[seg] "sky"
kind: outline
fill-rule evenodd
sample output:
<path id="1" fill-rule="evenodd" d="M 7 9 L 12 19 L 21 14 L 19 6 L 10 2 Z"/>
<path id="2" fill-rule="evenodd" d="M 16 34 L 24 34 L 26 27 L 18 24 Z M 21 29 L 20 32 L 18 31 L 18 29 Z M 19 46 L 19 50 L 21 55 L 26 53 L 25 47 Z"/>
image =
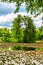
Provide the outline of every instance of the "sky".
<path id="1" fill-rule="evenodd" d="M 15 18 L 16 18 L 18 14 L 21 14 L 23 17 L 25 15 L 26 17 L 26 15 L 31 17 L 32 18 L 34 23 L 37 28 L 41 26 L 42 25 L 42 21 L 43 21 L 41 18 L 42 18 L 43 13 L 42 13 L 36 17 L 33 16 L 35 15 L 31 15 L 31 14 L 26 12 L 26 10 L 25 1 L 23 4 L 22 3 L 18 13 L 14 14 L 13 12 L 15 11 L 16 7 L 16 3 L 12 3 L 0 2 L 0 26 L 1 28 L 8 27 L 6 28 L 11 28 L 12 24 L 12 22 L 14 19 Z"/>

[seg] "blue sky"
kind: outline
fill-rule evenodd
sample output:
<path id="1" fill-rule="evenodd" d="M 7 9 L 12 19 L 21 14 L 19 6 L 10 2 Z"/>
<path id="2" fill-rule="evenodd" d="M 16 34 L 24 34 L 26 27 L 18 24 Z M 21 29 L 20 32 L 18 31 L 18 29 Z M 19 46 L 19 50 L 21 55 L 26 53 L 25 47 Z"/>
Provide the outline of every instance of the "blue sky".
<path id="1" fill-rule="evenodd" d="M 11 14 L 9 13 L 14 12 L 15 8 L 15 3 L 10 3 L 12 4 L 8 3 L 4 3 L 6 2 L 2 3 L 4 2 L 0 2 L 0 16 L 3 15 L 7 15 L 8 13 Z"/>
<path id="2" fill-rule="evenodd" d="M 5 27 L 10 28 L 12 24 L 13 19 L 16 17 L 17 17 L 18 14 L 21 14 L 23 17 L 23 15 L 27 15 L 33 18 L 34 22 L 34 23 L 36 26 L 37 27 L 41 26 L 42 25 L 41 22 L 42 22 L 41 18 L 43 14 L 43 13 L 37 17 L 36 18 L 32 17 L 35 15 L 30 15 L 30 13 L 26 13 L 26 10 L 25 3 L 22 4 L 18 13 L 16 14 L 13 13 L 16 8 L 15 4 L 16 5 L 15 3 L 7 3 L 3 2 L 5 3 L 1 2 L 0 3 L 0 27 Z"/>
<path id="3" fill-rule="evenodd" d="M 15 5 L 17 4 L 13 3 L 7 3 L 3 2 L 5 3 L 1 2 L 0 3 L 0 16 L 3 15 L 7 15 L 9 12 L 9 14 L 15 11 L 16 7 Z M 26 9 L 25 5 L 23 5 L 21 6 L 19 11 L 21 12 L 25 12 L 26 10 Z M 24 7 L 23 8 L 23 6 L 24 6 Z"/>

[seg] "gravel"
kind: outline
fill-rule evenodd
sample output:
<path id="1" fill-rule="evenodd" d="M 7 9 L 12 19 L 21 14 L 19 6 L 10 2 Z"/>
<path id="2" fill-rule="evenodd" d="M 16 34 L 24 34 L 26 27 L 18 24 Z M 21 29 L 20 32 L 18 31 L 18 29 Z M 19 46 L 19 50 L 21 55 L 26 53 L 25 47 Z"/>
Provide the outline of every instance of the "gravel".
<path id="1" fill-rule="evenodd" d="M 22 51 L 10 50 L 3 51 L 5 50 L 0 50 L 0 65 L 43 65 L 43 51 L 23 51 L 21 50 Z"/>

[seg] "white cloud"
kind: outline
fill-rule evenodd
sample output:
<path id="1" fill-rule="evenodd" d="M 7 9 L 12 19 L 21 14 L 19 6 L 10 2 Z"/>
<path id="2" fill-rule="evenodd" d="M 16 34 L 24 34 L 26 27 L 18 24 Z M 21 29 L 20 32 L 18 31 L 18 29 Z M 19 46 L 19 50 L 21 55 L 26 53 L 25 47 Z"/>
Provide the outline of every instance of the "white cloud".
<path id="1" fill-rule="evenodd" d="M 43 22 L 42 18 L 43 14 L 42 12 L 41 14 L 36 17 L 32 16 L 32 18 L 36 27 L 38 28 L 39 27 L 42 25 L 43 26 L 42 22 Z"/>
<path id="2" fill-rule="evenodd" d="M 19 14 L 23 16 L 29 16 L 33 19 L 34 23 L 36 26 L 37 27 L 41 26 L 43 21 L 41 18 L 42 18 L 43 14 L 43 13 L 42 13 L 36 17 L 34 17 L 34 15 L 29 14 L 31 13 L 23 12 L 19 12 L 15 14 L 13 13 L 9 13 L 5 15 L 0 16 L 0 23 L 2 24 L 8 22 L 7 24 L 9 24 L 9 21 L 11 25 L 11 23 L 14 19 L 15 18 L 16 18 L 18 14 L 19 16 Z M 3 13 L 8 10 L 7 9 L 7 7 L 9 11 L 9 8 L 14 8 L 15 10 L 16 6 L 15 8 L 16 3 L 7 3 L 3 2 L 5 3 L 1 2 L 0 3 L 1 3 L 3 8 L 1 9 L 4 9 Z M 25 7 L 25 2 L 21 4 L 21 8 L 26 8 Z M 0 27 L 4 27 L 2 26 L 0 26 Z M 23 11 L 22 9 L 20 10 Z M 3 6 L 3 4 L 4 4 L 4 5 Z M 24 10 L 25 12 L 25 9 Z M 1 11 L 2 13 L 2 10 Z M 37 14 L 37 13 L 36 12 L 36 14 Z"/>
<path id="3" fill-rule="evenodd" d="M 0 16 L 0 23 L 3 23 L 7 21 L 11 21 L 15 18 L 13 17 L 17 17 L 12 13 L 10 14 L 8 14 L 4 16 Z"/>
<path id="4" fill-rule="evenodd" d="M 6 15 L 6 14 L 14 12 L 16 8 L 16 3 L 10 3 L 4 2 L 0 2 L 0 17 L 2 15 Z"/>
<path id="5" fill-rule="evenodd" d="M 16 6 L 16 2 L 12 3 L 6 2 L 0 2 L 0 3 L 3 7 L 7 7 L 5 6 L 13 8 L 12 7 L 14 8 Z"/>
<path id="6" fill-rule="evenodd" d="M 35 25 L 37 26 L 35 27 L 38 27 L 42 25 L 42 22 L 43 20 L 41 20 L 43 13 L 37 17 L 33 17 L 28 13 L 24 12 L 20 12 L 15 14 L 14 13 L 8 14 L 4 16 L 0 16 L 0 23 L 4 23 L 8 21 L 11 22 L 15 19 L 14 18 L 18 17 L 16 16 L 20 14 L 23 16 L 25 15 L 26 17 L 26 15 L 32 17 L 33 20 Z"/>
<path id="7" fill-rule="evenodd" d="M 35 22 L 34 20 L 34 23 L 37 28 L 41 26 L 42 24 L 42 22 L 41 21 Z"/>
<path id="8" fill-rule="evenodd" d="M 25 6 L 26 3 L 25 2 L 21 4 L 21 6 Z"/>
<path id="9" fill-rule="evenodd" d="M 24 12 L 20 12 L 15 14 L 13 13 L 2 16 L 0 16 L 0 23 L 3 23 L 7 21 L 13 21 L 13 19 L 17 17 L 17 15 L 21 14 L 22 16 L 26 15 L 24 16 L 28 15 L 26 12 L 22 13 Z"/>

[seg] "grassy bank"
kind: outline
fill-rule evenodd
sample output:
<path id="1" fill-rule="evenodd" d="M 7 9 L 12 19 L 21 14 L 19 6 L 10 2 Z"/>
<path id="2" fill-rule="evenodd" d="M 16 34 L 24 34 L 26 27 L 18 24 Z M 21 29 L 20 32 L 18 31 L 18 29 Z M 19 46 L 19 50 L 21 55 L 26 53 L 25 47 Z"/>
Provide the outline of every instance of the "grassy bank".
<path id="1" fill-rule="evenodd" d="M 38 50 L 43 50 L 43 41 L 36 41 L 36 43 L 0 43 L 0 49 L 3 50 L 8 50 L 10 48 L 13 50 L 23 50 L 28 51 L 35 50 L 33 51 Z"/>
<path id="2" fill-rule="evenodd" d="M 8 48 L 12 46 L 16 46 L 25 47 L 33 47 L 38 48 L 42 47 L 43 49 L 43 41 L 37 41 L 34 43 L 0 43 L 0 48 Z"/>

